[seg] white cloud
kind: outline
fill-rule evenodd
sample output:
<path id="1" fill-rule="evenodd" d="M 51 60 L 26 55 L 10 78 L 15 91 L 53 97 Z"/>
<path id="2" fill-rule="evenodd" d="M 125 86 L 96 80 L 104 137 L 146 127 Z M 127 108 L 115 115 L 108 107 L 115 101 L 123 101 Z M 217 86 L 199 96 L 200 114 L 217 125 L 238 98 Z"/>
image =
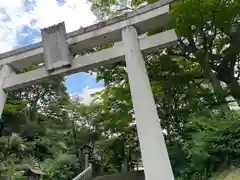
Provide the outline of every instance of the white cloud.
<path id="1" fill-rule="evenodd" d="M 60 7 L 56 0 L 28 0 L 28 2 L 35 2 L 34 6 L 27 12 L 24 5 L 24 0 L 0 0 L 0 53 L 6 52 L 19 45 L 17 37 L 22 28 L 27 26 L 33 29 L 39 30 L 41 28 L 47 27 L 60 22 L 65 21 L 67 32 L 79 29 L 81 25 L 82 26 L 87 26 L 92 24 L 96 22 L 96 18 L 92 13 L 90 9 L 90 5 L 84 0 L 67 0 Z M 34 40 L 36 42 L 40 40 L 39 37 L 35 37 Z"/>
<path id="2" fill-rule="evenodd" d="M 1 15 L 0 30 L 0 51 L 3 52 L 10 50 L 15 46 L 17 45 L 17 33 L 21 28 L 23 26 L 27 24 L 30 20 L 30 19 L 24 10 L 24 1 L 22 0 L 1 0 L 0 7 L 3 11 L 1 11 Z M 4 18 L 5 20 L 7 18 L 8 20 L 4 22 Z"/>
<path id="3" fill-rule="evenodd" d="M 72 94 L 72 96 L 76 96 L 76 95 L 81 97 L 82 98 L 82 102 L 85 104 L 90 104 L 94 99 L 91 95 L 96 92 L 98 92 L 104 89 L 104 87 L 95 88 L 91 88 L 91 89 L 88 87 L 86 87 L 84 88 L 82 93 L 76 93 Z"/>
<path id="4" fill-rule="evenodd" d="M 56 0 L 37 0 L 36 3 L 36 7 L 32 10 L 30 12 L 32 16 L 38 20 L 38 21 L 35 26 L 31 26 L 37 28 L 42 28 L 47 27 L 60 22 L 65 21 L 66 25 L 67 32 L 68 32 L 79 29 L 81 25 L 82 26 L 86 26 L 90 25 L 96 21 L 96 18 L 92 13 L 90 9 L 90 4 L 86 3 L 86 1 L 84 0 L 65 0 L 67 1 L 63 5 L 59 6 Z"/>

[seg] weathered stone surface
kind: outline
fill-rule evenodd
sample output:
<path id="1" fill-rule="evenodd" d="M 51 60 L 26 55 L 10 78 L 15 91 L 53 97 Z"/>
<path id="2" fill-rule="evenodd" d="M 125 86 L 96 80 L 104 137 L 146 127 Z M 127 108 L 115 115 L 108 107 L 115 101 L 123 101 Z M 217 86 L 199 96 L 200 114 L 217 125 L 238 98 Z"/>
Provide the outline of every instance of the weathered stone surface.
<path id="1" fill-rule="evenodd" d="M 70 66 L 71 64 L 71 60 L 69 57 L 69 52 L 67 40 L 65 25 L 64 23 L 60 23 L 58 24 L 41 30 L 42 38 L 43 38 L 44 52 L 44 58 L 45 64 L 48 70 L 53 70 L 66 66 Z"/>
<path id="2" fill-rule="evenodd" d="M 156 3 L 150 4 L 146 7 L 143 7 L 134 12 L 130 12 L 114 18 L 112 19 L 100 22 L 84 28 L 80 28 L 79 30 L 74 31 L 67 34 L 67 38 L 71 38 L 77 35 L 79 35 L 99 29 L 109 25 L 114 24 L 119 22 L 130 18 L 147 12 L 158 8 L 165 5 L 169 3 L 168 0 L 162 0 L 158 1 Z M 0 54 L 0 61 L 4 58 L 5 58 L 22 53 L 28 51 L 29 51 L 43 47 L 43 43 L 41 40 L 41 42 L 20 48 L 10 51 Z"/>

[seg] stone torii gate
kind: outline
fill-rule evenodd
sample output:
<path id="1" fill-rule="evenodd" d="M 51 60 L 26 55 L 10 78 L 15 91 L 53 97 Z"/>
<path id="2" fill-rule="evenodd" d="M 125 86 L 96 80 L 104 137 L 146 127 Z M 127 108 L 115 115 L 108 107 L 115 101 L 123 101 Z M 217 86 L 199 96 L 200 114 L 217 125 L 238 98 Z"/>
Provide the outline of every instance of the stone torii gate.
<path id="1" fill-rule="evenodd" d="M 140 146 L 146 180 L 174 180 L 174 177 L 160 124 L 145 65 L 143 56 L 160 48 L 165 48 L 177 44 L 177 37 L 174 30 L 167 31 L 147 37 L 139 36 L 156 27 L 166 25 L 168 20 L 169 6 L 167 0 L 163 0 L 152 4 L 144 8 L 140 8 L 135 12 L 128 13 L 110 20 L 98 23 L 94 25 L 66 34 L 64 22 L 63 23 L 41 30 L 43 41 L 39 43 L 11 51 L 0 55 L 0 118 L 2 113 L 7 96 L 7 92 L 28 86 L 35 83 L 39 83 L 52 77 L 59 75 L 66 75 L 82 71 L 112 63 L 125 60 L 126 64 L 135 115 Z M 76 54 L 88 49 L 117 41 L 122 41 L 117 43 L 113 47 L 96 52 L 80 56 L 71 56 L 70 52 Z M 19 74 L 14 73 L 16 70 L 41 63 L 45 63 L 44 67 Z"/>

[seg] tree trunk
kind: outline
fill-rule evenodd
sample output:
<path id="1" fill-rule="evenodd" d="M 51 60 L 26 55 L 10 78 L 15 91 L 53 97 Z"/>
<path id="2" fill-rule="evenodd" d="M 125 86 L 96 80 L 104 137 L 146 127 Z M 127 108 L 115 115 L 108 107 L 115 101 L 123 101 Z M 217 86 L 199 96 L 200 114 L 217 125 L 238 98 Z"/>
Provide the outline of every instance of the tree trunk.
<path id="1" fill-rule="evenodd" d="M 216 74 L 213 71 L 208 63 L 208 61 L 205 61 L 200 64 L 202 68 L 203 72 L 205 75 L 210 81 L 212 85 L 217 98 L 217 101 L 221 102 L 221 108 L 224 113 L 226 113 L 230 111 L 229 107 L 227 103 L 223 103 L 226 102 L 226 93 L 223 88 L 220 82 L 217 78 Z"/>
<path id="2" fill-rule="evenodd" d="M 238 79 L 234 79 L 231 83 L 228 84 L 228 86 L 230 90 L 231 94 L 235 99 L 238 104 L 239 107 L 240 105 L 240 85 L 238 81 L 236 80 Z"/>

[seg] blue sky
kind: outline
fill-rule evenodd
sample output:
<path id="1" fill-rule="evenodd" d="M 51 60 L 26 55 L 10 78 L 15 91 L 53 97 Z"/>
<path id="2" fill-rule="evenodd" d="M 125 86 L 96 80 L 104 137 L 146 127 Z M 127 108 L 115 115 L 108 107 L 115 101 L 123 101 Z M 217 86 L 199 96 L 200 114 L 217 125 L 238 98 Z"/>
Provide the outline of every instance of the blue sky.
<path id="1" fill-rule="evenodd" d="M 40 29 L 64 21 L 65 23 L 67 32 L 73 31 L 77 29 L 81 26 L 87 26 L 92 24 L 96 22 L 96 17 L 92 13 L 90 9 L 90 5 L 84 0 L 0 0 L 0 53 L 1 53 L 37 42 L 41 41 Z M 95 75 L 90 75 L 86 73 L 79 73 L 66 77 L 66 85 L 70 94 L 78 94 L 84 97 L 89 95 L 89 94 L 103 88 L 103 82 L 97 83 Z"/>
<path id="2" fill-rule="evenodd" d="M 96 83 L 96 77 L 94 75 L 90 75 L 86 73 L 78 73 L 67 77 L 66 85 L 70 94 L 79 93 L 85 93 L 83 92 L 85 88 L 90 89 L 98 89 L 102 87 L 103 87 L 103 82 Z"/>

